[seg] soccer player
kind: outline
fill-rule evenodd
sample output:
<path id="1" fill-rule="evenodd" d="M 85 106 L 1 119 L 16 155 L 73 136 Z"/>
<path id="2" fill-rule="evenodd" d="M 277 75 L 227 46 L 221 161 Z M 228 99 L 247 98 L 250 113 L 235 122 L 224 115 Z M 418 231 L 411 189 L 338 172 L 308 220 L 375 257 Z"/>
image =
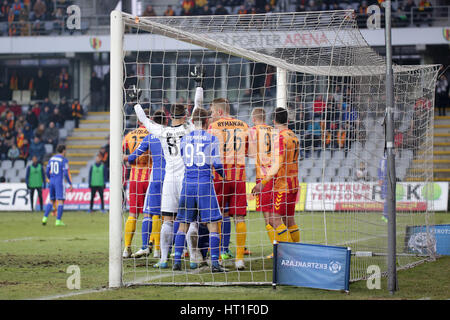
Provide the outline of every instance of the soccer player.
<path id="1" fill-rule="evenodd" d="M 171 126 L 165 127 L 150 120 L 146 116 L 140 105 L 136 104 L 134 108 L 137 116 L 151 134 L 160 140 L 162 147 L 166 165 L 162 191 L 161 210 L 163 221 L 161 228 L 161 256 L 160 260 L 154 267 L 163 269 L 168 267 L 167 261 L 174 234 L 174 222 L 178 209 L 179 199 L 182 187 L 182 179 L 184 175 L 184 164 L 180 152 L 180 142 L 182 137 L 190 132 L 194 129 L 191 124 L 186 123 L 187 114 L 185 106 L 180 104 L 171 105 L 170 117 L 172 121 Z"/>
<path id="2" fill-rule="evenodd" d="M 273 161 L 269 171 L 263 180 L 256 184 L 252 191 L 255 196 L 261 194 L 267 184 L 273 179 L 273 205 L 270 217 L 270 223 L 274 230 L 274 238 L 276 241 L 295 242 L 299 242 L 300 238 L 300 233 L 294 217 L 296 200 L 299 187 L 298 176 L 299 141 L 295 134 L 288 128 L 288 114 L 286 109 L 282 108 L 276 108 L 274 114 L 274 131 L 278 132 L 275 140 L 274 149 L 274 153 L 278 154 L 278 159 Z"/>
<path id="3" fill-rule="evenodd" d="M 150 253 L 149 242 L 151 234 L 154 246 L 154 258 L 160 258 L 160 234 L 161 222 L 160 218 L 161 212 L 161 200 L 162 188 L 165 172 L 165 161 L 160 140 L 150 133 L 143 140 L 133 153 L 128 156 L 124 156 L 124 160 L 131 164 L 135 162 L 138 157 L 150 150 L 151 161 L 152 165 L 149 183 L 146 193 L 143 211 L 144 215 L 142 223 L 142 248 L 132 255 L 133 258 L 138 258 L 144 256 L 148 256 Z M 163 110 L 156 110 L 153 116 L 153 122 L 166 126 L 167 124 L 165 113 Z"/>
<path id="4" fill-rule="evenodd" d="M 211 117 L 213 122 L 209 127 L 208 132 L 213 134 L 219 139 L 222 155 L 222 163 L 224 167 L 224 174 L 223 179 L 216 176 L 215 181 L 215 189 L 221 209 L 224 215 L 221 227 L 222 237 L 222 247 L 221 258 L 224 260 L 231 257 L 228 249 L 231 229 L 230 216 L 234 218 L 236 233 L 236 256 L 235 265 L 238 270 L 245 270 L 244 258 L 246 239 L 246 225 L 245 221 L 247 204 L 246 191 L 245 158 L 248 153 L 248 125 L 244 122 L 230 116 L 230 106 L 228 100 L 223 98 L 219 98 L 212 101 L 211 106 Z M 229 210 L 228 214 L 223 210 L 228 206 Z"/>
<path id="5" fill-rule="evenodd" d="M 206 132 L 208 125 L 208 112 L 202 108 L 196 108 L 192 116 L 192 120 L 195 126 L 195 130 L 181 139 L 181 153 L 186 167 L 184 177 L 177 218 L 180 223 L 175 240 L 175 254 L 173 270 L 181 270 L 181 258 L 186 238 L 186 232 L 189 224 L 196 223 L 199 217 L 201 223 L 207 223 L 209 234 L 211 265 L 211 272 L 222 272 L 224 271 L 219 264 L 220 244 L 220 236 L 218 223 L 222 218 L 214 187 L 212 169 L 213 167 L 218 174 L 223 176 L 223 169 L 220 160 L 220 155 L 218 139 L 214 136 Z"/>
<path id="6" fill-rule="evenodd" d="M 129 215 L 125 225 L 125 246 L 123 254 L 123 258 L 130 258 L 132 254 L 131 247 L 132 242 L 136 228 L 136 223 L 138 215 L 142 213 L 144 205 L 145 197 L 149 182 L 149 178 L 151 165 L 151 158 L 148 151 L 134 161 L 131 167 L 129 179 Z M 148 134 L 147 130 L 139 120 L 138 122 L 138 127 L 130 132 L 124 137 L 123 146 L 124 151 L 130 154 L 134 152 L 143 140 Z"/>
<path id="7" fill-rule="evenodd" d="M 49 190 L 50 202 L 46 204 L 44 215 L 42 222 L 43 225 L 47 225 L 48 217 L 55 203 L 57 207 L 57 216 L 55 224 L 57 226 L 65 226 L 61 219 L 63 214 L 65 195 L 65 191 L 64 178 L 69 183 L 71 191 L 73 189 L 68 160 L 65 158 L 66 150 L 66 146 L 61 144 L 57 146 L 57 154 L 51 157 L 46 168 L 46 174 L 49 180 Z"/>
<path id="8" fill-rule="evenodd" d="M 260 183 L 268 174 L 272 162 L 273 140 L 272 126 L 265 124 L 266 114 L 264 108 L 254 108 L 251 115 L 254 126 L 249 131 L 249 157 L 254 158 L 255 160 L 256 174 L 256 184 Z M 271 243 L 274 243 L 274 230 L 270 222 L 270 217 L 273 205 L 273 179 L 267 182 L 267 183 L 262 191 L 256 196 L 256 211 L 263 213 L 268 234 Z"/>

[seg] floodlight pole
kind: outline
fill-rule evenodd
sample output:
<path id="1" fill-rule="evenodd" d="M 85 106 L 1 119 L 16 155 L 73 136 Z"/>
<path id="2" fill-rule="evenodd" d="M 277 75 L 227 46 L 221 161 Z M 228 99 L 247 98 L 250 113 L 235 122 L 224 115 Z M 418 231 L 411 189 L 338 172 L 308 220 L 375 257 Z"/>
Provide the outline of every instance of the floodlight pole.
<path id="1" fill-rule="evenodd" d="M 121 12 L 114 10 L 111 14 L 111 26 L 110 31 L 111 35 L 110 54 L 110 73 L 111 77 L 110 86 L 110 198 L 109 221 L 109 288 L 116 288 L 122 286 L 122 257 L 121 253 L 122 247 L 122 165 L 122 147 L 123 113 L 122 109 L 123 105 L 123 43 L 124 25 Z"/>
<path id="2" fill-rule="evenodd" d="M 395 161 L 394 146 L 394 132 L 393 111 L 395 102 L 394 99 L 394 82 L 392 60 L 391 16 L 391 0 L 384 1 L 385 11 L 385 32 L 386 54 L 386 107 L 385 130 L 387 166 L 387 172 L 386 176 L 387 182 L 387 194 L 385 200 L 387 202 L 388 220 L 388 262 L 388 290 L 393 295 L 397 289 L 396 252 L 396 201 L 395 197 L 396 187 Z"/>

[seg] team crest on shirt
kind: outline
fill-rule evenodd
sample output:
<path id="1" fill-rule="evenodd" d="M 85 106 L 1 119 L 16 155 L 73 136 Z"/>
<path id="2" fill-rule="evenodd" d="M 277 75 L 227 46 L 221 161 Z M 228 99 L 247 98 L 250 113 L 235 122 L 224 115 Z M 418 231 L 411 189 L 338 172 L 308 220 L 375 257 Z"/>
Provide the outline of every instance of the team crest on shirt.
<path id="1" fill-rule="evenodd" d="M 95 38 L 90 38 L 90 43 L 91 47 L 95 50 L 99 50 L 100 49 L 102 45 L 102 41 L 98 38 L 93 37 Z"/>

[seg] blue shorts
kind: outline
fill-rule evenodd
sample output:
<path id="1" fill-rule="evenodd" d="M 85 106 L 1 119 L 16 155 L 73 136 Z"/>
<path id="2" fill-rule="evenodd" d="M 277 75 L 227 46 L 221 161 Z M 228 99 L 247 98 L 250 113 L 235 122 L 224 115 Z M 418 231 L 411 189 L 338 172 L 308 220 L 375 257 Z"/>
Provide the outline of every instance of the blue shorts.
<path id="1" fill-rule="evenodd" d="M 65 194 L 66 196 L 65 188 L 64 184 L 50 181 L 49 188 L 50 201 L 59 200 L 65 200 Z"/>
<path id="2" fill-rule="evenodd" d="M 161 203 L 162 187 L 163 183 L 160 181 L 152 181 L 149 185 L 147 190 L 144 204 L 143 213 L 153 215 L 161 215 Z"/>
<path id="3" fill-rule="evenodd" d="M 184 181 L 180 198 L 179 207 L 177 217 L 177 221 L 185 223 L 189 223 L 197 221 L 199 214 L 200 222 L 206 223 L 218 221 L 222 219 L 222 217 L 216 195 L 213 182 L 188 182 Z"/>

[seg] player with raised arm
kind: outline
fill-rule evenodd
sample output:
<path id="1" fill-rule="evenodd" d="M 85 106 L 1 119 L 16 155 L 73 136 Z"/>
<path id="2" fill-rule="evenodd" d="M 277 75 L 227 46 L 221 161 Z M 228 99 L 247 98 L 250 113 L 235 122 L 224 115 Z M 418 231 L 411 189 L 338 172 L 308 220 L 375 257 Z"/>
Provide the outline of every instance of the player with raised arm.
<path id="1" fill-rule="evenodd" d="M 277 135 L 274 142 L 274 151 L 279 157 L 273 161 L 269 171 L 263 180 L 256 184 L 252 191 L 255 196 L 261 194 L 267 184 L 273 179 L 273 209 L 269 220 L 271 225 L 275 231 L 274 238 L 277 241 L 294 242 L 299 242 L 300 237 L 300 233 L 294 217 L 296 200 L 299 187 L 298 174 L 299 141 L 295 134 L 288 128 L 288 114 L 286 109 L 282 108 L 276 108 L 274 115 L 274 130 Z"/>
<path id="2" fill-rule="evenodd" d="M 273 144 L 273 127 L 268 125 L 265 123 L 266 115 L 264 108 L 253 108 L 251 116 L 254 126 L 249 131 L 249 157 L 254 158 L 255 160 L 256 176 L 256 184 L 260 183 L 268 174 L 272 162 Z M 264 216 L 267 232 L 271 243 L 274 243 L 274 230 L 270 222 L 270 217 L 273 205 L 273 179 L 267 182 L 267 183 L 262 191 L 256 196 L 256 211 L 261 212 Z"/>
<path id="3" fill-rule="evenodd" d="M 175 104 L 171 106 L 170 117 L 172 121 L 171 126 L 165 127 L 150 120 L 146 116 L 140 104 L 136 104 L 134 108 L 138 118 L 144 125 L 150 133 L 159 139 L 161 143 L 166 164 L 165 174 L 162 191 L 161 212 L 163 219 L 161 230 L 161 256 L 160 260 L 154 267 L 163 269 L 168 267 L 167 260 L 172 243 L 174 234 L 174 221 L 177 214 L 185 167 L 180 152 L 180 142 L 182 137 L 194 130 L 193 124 L 186 121 L 187 117 L 186 106 L 179 104 Z M 200 87 L 196 88 L 196 97 L 198 92 L 204 90 Z"/>
<path id="4" fill-rule="evenodd" d="M 244 122 L 230 116 L 230 106 L 228 100 L 223 98 L 219 98 L 212 101 L 211 106 L 211 117 L 213 122 L 209 127 L 208 132 L 213 134 L 219 139 L 222 155 L 222 161 L 224 168 L 224 174 L 223 179 L 216 176 L 215 181 L 215 188 L 218 199 L 223 215 L 223 219 L 221 228 L 222 238 L 221 258 L 224 260 L 230 258 L 230 253 L 228 249 L 230 238 L 231 228 L 230 215 L 234 218 L 236 233 L 236 256 L 235 265 L 238 270 L 245 270 L 244 259 L 247 229 L 245 219 L 247 211 L 246 186 L 245 163 L 245 159 L 248 152 L 248 125 Z M 228 206 L 229 210 L 227 214 L 224 209 Z"/>
<path id="5" fill-rule="evenodd" d="M 211 272 L 222 272 L 224 271 L 219 264 L 220 244 L 220 236 L 218 223 L 222 218 L 214 187 L 212 167 L 216 173 L 223 176 L 223 169 L 220 160 L 220 155 L 218 139 L 206 131 L 208 124 L 208 112 L 202 108 L 196 108 L 192 116 L 195 127 L 194 131 L 182 138 L 181 143 L 181 153 L 186 167 L 184 177 L 177 218 L 180 223 L 175 242 L 175 254 L 173 270 L 181 270 L 181 258 L 186 237 L 187 227 L 198 220 L 202 223 L 207 223 L 209 231 L 209 241 L 211 264 Z"/>
<path id="6" fill-rule="evenodd" d="M 132 254 L 131 247 L 132 242 L 136 228 L 137 219 L 139 214 L 143 212 L 145 197 L 149 182 L 149 178 L 152 164 L 150 155 L 148 150 L 132 163 L 129 179 L 129 215 L 125 224 L 124 249 L 123 258 L 130 258 Z M 138 147 L 148 134 L 147 130 L 138 119 L 137 123 L 139 127 L 131 131 L 124 137 L 123 144 L 124 153 L 132 154 Z"/>
<path id="7" fill-rule="evenodd" d="M 46 175 L 49 181 L 49 192 L 50 202 L 46 204 L 45 209 L 44 216 L 42 220 L 42 225 L 47 225 L 48 217 L 54 205 L 57 207 L 57 216 L 55 224 L 57 226 L 65 226 L 61 219 L 64 211 L 65 190 L 64 179 L 69 183 L 70 187 L 69 189 L 72 190 L 72 181 L 69 167 L 69 163 L 66 157 L 66 146 L 61 144 L 56 147 L 57 154 L 51 157 L 46 168 Z"/>
<path id="8" fill-rule="evenodd" d="M 133 164 L 141 155 L 150 151 L 151 161 L 152 167 L 145 199 L 143 211 L 144 216 L 142 222 L 142 247 L 130 257 L 137 258 L 150 255 L 149 239 L 151 234 L 154 246 L 154 258 L 160 258 L 160 235 L 161 221 L 160 217 L 161 213 L 161 198 L 162 188 L 165 172 L 165 161 L 160 140 L 151 134 L 148 134 L 142 141 L 136 149 L 129 156 L 125 155 L 123 159 L 126 163 Z M 157 110 L 153 116 L 153 122 L 163 125 L 167 125 L 166 117 L 163 110 Z"/>

